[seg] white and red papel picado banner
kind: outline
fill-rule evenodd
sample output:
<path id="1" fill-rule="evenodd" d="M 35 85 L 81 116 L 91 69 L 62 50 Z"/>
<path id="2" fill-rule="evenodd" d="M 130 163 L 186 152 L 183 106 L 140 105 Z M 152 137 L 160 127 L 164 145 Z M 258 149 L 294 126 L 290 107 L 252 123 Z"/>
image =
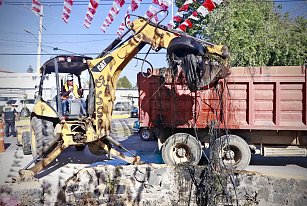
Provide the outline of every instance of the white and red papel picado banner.
<path id="1" fill-rule="evenodd" d="M 71 13 L 73 4 L 73 0 L 64 0 L 63 12 L 62 17 L 63 21 L 67 23 Z"/>
<path id="2" fill-rule="evenodd" d="M 42 5 L 40 0 L 32 0 L 32 10 L 35 14 L 40 15 L 41 13 L 41 9 Z"/>
<path id="3" fill-rule="evenodd" d="M 199 20 L 200 17 L 205 17 L 224 1 L 222 0 L 205 0 L 201 1 L 197 0 L 185 0 L 185 1 L 172 18 L 168 24 L 168 28 L 175 29 L 182 32 L 186 32 L 188 28 L 192 28 L 194 22 Z M 165 11 L 169 9 L 174 1 L 170 0 L 150 0 L 151 2 L 148 8 L 145 12 L 144 17 L 150 19 L 153 23 L 158 23 L 160 16 L 165 16 Z M 125 5 L 127 0 L 114 0 L 110 8 L 107 12 L 103 11 L 103 13 L 107 13 L 107 14 L 100 28 L 101 32 L 106 32 L 108 27 L 114 22 L 121 9 Z M 117 33 L 120 37 L 125 30 L 127 25 L 131 23 L 130 19 L 130 15 L 138 9 L 143 0 L 129 0 L 128 6 L 125 12 L 124 19 L 122 20 L 116 33 Z M 83 24 L 86 28 L 90 27 L 99 6 L 100 0 L 89 0 Z M 68 23 L 72 10 L 74 3 L 79 0 L 63 0 L 63 12 L 61 17 L 65 23 Z M 42 15 L 42 6 L 44 2 L 43 0 L 32 0 L 32 11 L 37 15 Z M 0 6 L 5 4 L 5 0 L 0 0 Z M 198 8 L 194 10 L 193 8 Z"/>
<path id="4" fill-rule="evenodd" d="M 204 0 L 200 6 L 190 14 L 187 19 L 183 18 L 185 13 L 189 10 L 191 5 L 195 3 L 196 3 L 200 4 L 194 0 L 186 0 L 184 3 L 178 10 L 171 21 L 169 22 L 168 27 L 170 28 L 174 28 L 176 24 L 175 23 L 180 24 L 177 28 L 177 30 L 184 32 L 186 31 L 189 26 L 190 29 L 193 25 L 192 20 L 196 21 L 199 20 L 199 16 L 205 17 L 206 16 L 216 8 L 216 6 L 220 5 L 223 1 L 221 0 Z"/>
<path id="5" fill-rule="evenodd" d="M 92 23 L 92 21 L 99 5 L 99 1 L 101 0 L 90 0 L 88 4 L 88 9 L 87 9 L 84 21 L 84 26 L 87 28 L 89 28 L 91 23 Z"/>

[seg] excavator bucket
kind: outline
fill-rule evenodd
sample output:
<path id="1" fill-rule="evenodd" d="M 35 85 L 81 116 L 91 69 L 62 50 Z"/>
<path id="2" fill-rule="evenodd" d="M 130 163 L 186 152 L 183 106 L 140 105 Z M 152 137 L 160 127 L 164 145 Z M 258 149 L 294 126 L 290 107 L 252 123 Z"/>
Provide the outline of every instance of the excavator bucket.
<path id="1" fill-rule="evenodd" d="M 183 70 L 190 90 L 194 91 L 206 89 L 212 86 L 218 79 L 226 77 L 229 73 L 228 67 L 223 66 L 226 64 L 220 64 L 218 60 L 213 59 L 208 54 L 213 52 L 218 54 L 221 59 L 227 59 L 229 55 L 227 47 L 224 46 L 222 47 L 217 46 L 205 47 L 203 45 L 192 38 L 184 37 L 178 37 L 172 40 L 167 48 L 167 52 L 170 65 L 173 70 L 176 74 L 180 66 Z"/>

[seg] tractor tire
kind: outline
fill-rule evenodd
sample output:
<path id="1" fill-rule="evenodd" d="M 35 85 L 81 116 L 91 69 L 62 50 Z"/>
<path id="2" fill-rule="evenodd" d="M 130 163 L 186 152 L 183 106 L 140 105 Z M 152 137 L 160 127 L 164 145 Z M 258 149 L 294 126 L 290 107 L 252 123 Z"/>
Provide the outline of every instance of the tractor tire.
<path id="1" fill-rule="evenodd" d="M 22 146 L 23 154 L 26 155 L 30 155 L 32 153 L 31 148 L 31 137 L 30 132 L 26 132 L 28 131 L 22 133 Z"/>
<path id="2" fill-rule="evenodd" d="M 204 65 L 205 59 L 205 55 L 207 52 L 206 48 L 196 41 L 190 38 L 184 37 L 177 37 L 172 40 L 169 45 L 167 49 L 167 53 L 170 65 L 175 75 L 177 72 L 178 62 L 182 62 L 180 64 L 184 72 L 187 83 L 189 88 L 192 92 L 198 90 L 202 84 L 202 80 L 205 73 L 205 69 Z M 204 78 L 207 79 L 208 77 Z"/>
<path id="3" fill-rule="evenodd" d="M 162 157 L 164 162 L 169 165 L 187 164 L 192 165 L 197 165 L 199 162 L 202 156 L 202 149 L 200 141 L 199 141 L 193 136 L 189 134 L 185 133 L 176 133 L 169 137 L 163 145 L 162 148 Z"/>
<path id="4" fill-rule="evenodd" d="M 251 151 L 248 145 L 245 140 L 240 137 L 236 135 L 224 135 L 219 138 L 215 140 L 213 147 L 213 156 L 216 163 L 220 166 L 229 169 L 241 170 L 245 168 L 249 165 L 251 158 Z"/>
<path id="5" fill-rule="evenodd" d="M 31 120 L 31 144 L 32 156 L 35 158 L 37 156 L 43 157 L 55 144 L 57 141 L 57 139 L 54 133 L 54 129 L 53 122 L 49 121 L 45 119 L 41 119 L 38 117 L 34 116 Z"/>
<path id="6" fill-rule="evenodd" d="M 143 129 L 142 127 L 139 133 L 140 138 L 144 141 L 151 141 L 155 139 L 154 133 L 149 129 L 145 127 Z"/>
<path id="7" fill-rule="evenodd" d="M 190 38 L 182 36 L 183 37 L 178 37 L 173 39 L 169 44 L 168 48 L 167 49 L 167 54 L 169 55 L 173 53 L 178 57 L 181 57 L 187 53 L 192 53 L 196 55 L 200 55 L 203 56 L 206 52 L 206 48 L 196 41 Z"/>
<path id="8" fill-rule="evenodd" d="M 75 147 L 76 151 L 83 151 L 86 147 L 86 145 L 76 145 Z"/>
<path id="9" fill-rule="evenodd" d="M 20 113 L 20 116 L 23 117 L 27 117 L 31 114 L 30 113 L 29 109 L 25 108 L 23 108 Z"/>

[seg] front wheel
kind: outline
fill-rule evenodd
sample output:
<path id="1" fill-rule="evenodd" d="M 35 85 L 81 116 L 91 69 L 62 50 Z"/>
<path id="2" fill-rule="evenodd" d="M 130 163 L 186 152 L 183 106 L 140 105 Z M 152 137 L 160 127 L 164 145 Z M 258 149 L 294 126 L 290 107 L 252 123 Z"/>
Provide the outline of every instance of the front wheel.
<path id="1" fill-rule="evenodd" d="M 155 139 L 153 132 L 149 129 L 145 127 L 141 129 L 139 134 L 140 138 L 144 141 L 150 141 Z"/>
<path id="2" fill-rule="evenodd" d="M 197 165 L 199 162 L 202 156 L 202 149 L 200 141 L 199 141 L 193 136 L 189 134 L 185 133 L 176 133 L 168 138 L 162 147 L 162 155 L 163 161 L 167 164 L 171 165 L 184 164 Z"/>
<path id="3" fill-rule="evenodd" d="M 26 132 L 28 131 L 22 133 L 22 147 L 23 153 L 24 155 L 28 155 L 32 153 L 31 150 L 31 142 L 30 144 L 31 139 L 30 132 Z"/>
<path id="4" fill-rule="evenodd" d="M 55 136 L 54 131 L 53 122 L 43 119 L 39 118 L 35 116 L 31 119 L 31 143 L 32 155 L 35 159 L 36 156 L 41 156 L 41 157 L 45 154 L 54 146 L 57 141 L 56 134 Z"/>
<path id="5" fill-rule="evenodd" d="M 219 138 L 215 140 L 213 147 L 213 154 L 214 158 L 222 167 L 226 167 L 228 169 L 236 169 L 241 170 L 245 168 L 249 165 L 251 158 L 251 152 L 249 147 L 245 140 L 240 137 L 236 135 L 224 135 Z"/>

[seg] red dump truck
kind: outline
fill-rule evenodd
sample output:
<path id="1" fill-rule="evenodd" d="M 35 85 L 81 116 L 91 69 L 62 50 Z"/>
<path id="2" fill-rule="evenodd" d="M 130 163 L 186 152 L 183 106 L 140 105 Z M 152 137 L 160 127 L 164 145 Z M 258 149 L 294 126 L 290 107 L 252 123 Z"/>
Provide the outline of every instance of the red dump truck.
<path id="1" fill-rule="evenodd" d="M 197 165 L 201 157 L 204 146 L 212 146 L 214 153 L 224 165 L 237 169 L 242 169 L 249 165 L 252 153 L 267 156 L 307 156 L 307 134 L 307 99 L 306 66 L 288 66 L 286 67 L 237 67 L 231 68 L 229 77 L 219 80 L 213 87 L 200 91 L 192 92 L 188 89 L 182 70 L 174 77 L 169 69 L 156 69 L 149 73 L 139 73 L 137 78 L 139 93 L 139 110 L 140 134 L 143 139 L 150 140 L 156 136 L 161 146 L 163 161 L 168 164 L 176 164 L 187 162 Z"/>

